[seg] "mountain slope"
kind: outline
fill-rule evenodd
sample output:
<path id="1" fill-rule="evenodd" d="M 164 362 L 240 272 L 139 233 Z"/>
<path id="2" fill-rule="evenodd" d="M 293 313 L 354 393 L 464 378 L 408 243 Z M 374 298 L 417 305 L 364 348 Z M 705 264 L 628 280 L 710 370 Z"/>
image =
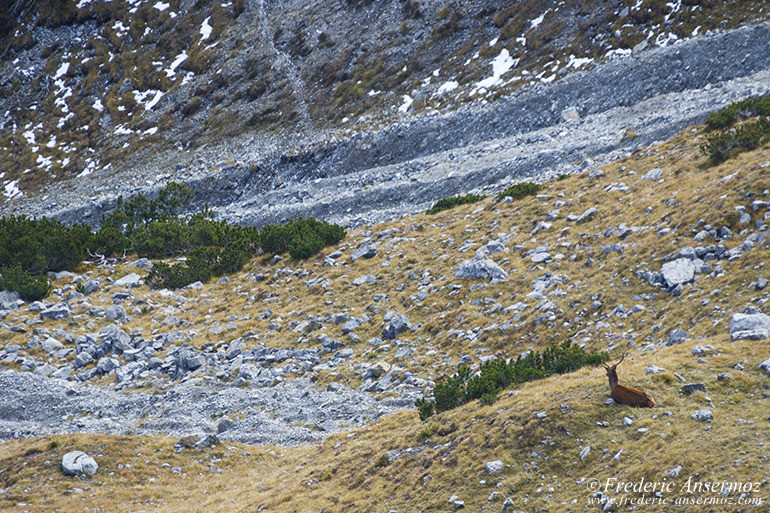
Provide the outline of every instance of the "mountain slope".
<path id="1" fill-rule="evenodd" d="M 4 437 L 29 437 L 0 444 L 0 499 L 7 510 L 80 510 L 84 505 L 167 511 L 188 510 L 191 496 L 205 509 L 255 511 L 369 511 L 454 509 L 450 497 L 472 510 L 502 510 L 505 499 L 514 510 L 597 511 L 594 478 L 607 498 L 639 500 L 650 493 L 617 490 L 613 483 L 674 482 L 674 488 L 660 496 L 673 502 L 644 505 L 654 511 L 670 511 L 677 499 L 683 511 L 704 511 L 704 505 L 685 501 L 711 498 L 707 510 L 765 508 L 740 501 L 766 498 L 769 480 L 766 451 L 769 374 L 758 366 L 770 356 L 767 334 L 760 327 L 767 301 L 768 211 L 770 146 L 766 143 L 714 167 L 699 150 L 710 133 L 696 126 L 665 142 L 580 174 L 546 182 L 539 194 L 512 201 L 485 200 L 431 215 L 421 214 L 354 231 L 341 243 L 306 263 L 279 260 L 256 261 L 226 282 L 172 292 L 123 287 L 112 282 L 130 270 L 123 263 L 84 267 L 57 279 L 52 300 L 70 304 L 73 316 L 50 321 L 26 304 L 4 317 L 2 379 L 12 394 L 1 412 Z M 657 401 L 653 410 L 605 405 L 609 391 L 604 370 L 592 367 L 520 386 L 488 406 L 475 401 L 421 423 L 414 408 L 375 419 L 335 421 L 339 402 L 361 392 L 379 400 L 375 412 L 399 402 L 404 408 L 465 362 L 474 367 L 491 357 L 508 358 L 567 339 L 617 357 L 629 353 L 619 372 L 621 383 L 645 387 Z M 115 335 L 115 327 L 132 334 L 131 341 L 149 340 L 161 364 L 156 368 L 134 349 L 111 355 L 115 369 L 95 361 L 74 369 L 75 349 L 86 347 L 89 332 L 99 339 Z M 249 433 L 276 433 L 273 427 L 326 440 L 319 445 L 252 447 L 232 442 Z M 92 481 L 74 481 L 59 472 L 60 457 L 70 449 L 86 449 L 102 466 Z M 119 414 L 101 405 L 89 410 L 59 411 L 89 391 L 87 383 L 122 396 Z M 454 272 L 478 250 L 508 274 L 495 280 L 460 278 Z M 159 431 L 180 436 L 218 433 L 222 445 L 174 450 L 174 438 L 143 438 Z M 752 483 L 749 491 L 719 484 L 717 493 L 687 492 L 686 483 Z M 21 376 L 27 381 L 60 388 L 61 398 L 25 394 Z M 412 327 L 386 340 L 391 310 L 406 316 Z M 273 398 L 262 404 L 226 400 L 262 390 Z M 76 294 L 81 275 L 103 287 L 86 296 Z M 350 254 L 368 243 L 376 255 L 351 261 Z M 127 313 L 113 321 L 105 312 L 119 301 Z M 759 322 L 753 334 L 737 326 L 746 316 Z M 294 397 L 286 392 L 288 385 L 315 382 Z M 193 402 L 200 413 L 193 417 L 175 400 Z M 70 382 L 45 376 L 69 368 Z M 503 470 L 489 474 L 485 463 L 500 460 Z M 699 410 L 711 410 L 711 422 L 692 417 Z M 681 390 L 689 382 L 702 384 L 690 395 Z M 633 510 L 637 502 L 613 505 L 614 510 Z M 692 275 L 681 277 L 672 269 L 692 269 Z"/>

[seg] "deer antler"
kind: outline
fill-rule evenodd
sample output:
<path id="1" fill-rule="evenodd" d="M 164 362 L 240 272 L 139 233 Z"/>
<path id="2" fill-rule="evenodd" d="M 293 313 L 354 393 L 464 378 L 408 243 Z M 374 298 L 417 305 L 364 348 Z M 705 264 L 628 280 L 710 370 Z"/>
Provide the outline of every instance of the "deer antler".
<path id="1" fill-rule="evenodd" d="M 615 365 L 616 366 L 620 364 L 625 358 L 628 354 L 629 353 L 625 353 L 621 358 Z"/>

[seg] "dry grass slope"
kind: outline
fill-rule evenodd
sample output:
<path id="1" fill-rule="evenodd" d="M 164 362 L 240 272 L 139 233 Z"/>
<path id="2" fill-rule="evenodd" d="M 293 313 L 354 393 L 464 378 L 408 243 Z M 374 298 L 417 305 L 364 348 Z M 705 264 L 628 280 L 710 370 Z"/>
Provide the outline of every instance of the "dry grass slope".
<path id="1" fill-rule="evenodd" d="M 501 511 L 503 499 L 510 496 L 517 511 L 599 511 L 600 505 L 590 505 L 590 479 L 675 483 L 666 500 L 722 496 L 718 493 L 689 494 L 680 490 L 688 481 L 761 482 L 747 498 L 767 500 L 770 481 L 768 402 L 769 377 L 756 366 L 770 354 L 768 340 L 730 342 L 730 314 L 767 302 L 768 294 L 748 287 L 758 276 L 766 276 L 767 246 L 754 248 L 734 262 L 720 261 L 725 271 L 715 279 L 702 275 L 677 298 L 643 282 L 633 274 L 638 268 L 660 269 L 661 258 L 683 247 L 699 245 L 692 238 L 702 225 L 730 226 L 737 235 L 725 243 L 730 248 L 742 244 L 740 230 L 753 225 L 766 211 L 751 212 L 751 225 L 740 225 L 734 207 L 746 206 L 770 188 L 768 145 L 711 168 L 698 149 L 705 135 L 695 127 L 662 144 L 603 167 L 604 175 L 593 179 L 584 174 L 545 184 L 539 195 L 511 203 L 495 203 L 491 199 L 428 216 L 424 214 L 349 234 L 334 250 L 351 250 L 366 240 L 379 243 L 377 257 L 335 267 L 322 267 L 323 255 L 302 264 L 256 262 L 225 285 L 207 284 L 202 290 L 181 292 L 195 299 L 185 305 L 186 327 L 201 334 L 189 342 L 197 346 L 221 340 L 207 330 L 238 314 L 232 336 L 259 334 L 261 342 L 274 347 L 318 345 L 316 339 L 285 329 L 271 332 L 267 325 L 278 316 L 286 321 L 341 311 L 357 316 L 367 312 L 375 319 L 356 330 L 360 338 L 350 365 L 317 376 L 319 386 L 332 381 L 359 384 L 355 364 L 392 359 L 396 346 L 383 351 L 362 342 L 380 334 L 385 310 L 403 311 L 418 329 L 402 338 L 416 350 L 412 360 L 397 362 L 404 370 L 433 381 L 454 372 L 460 355 L 514 357 L 523 351 L 569 338 L 598 350 L 632 351 L 619 370 L 621 383 L 646 388 L 657 402 L 651 410 L 603 404 L 610 393 L 603 368 L 589 368 L 521 386 L 487 407 L 474 402 L 420 423 L 415 410 L 400 412 L 360 430 L 334 435 L 317 447 L 249 447 L 227 442 L 213 448 L 175 452 L 172 439 L 122 436 L 69 435 L 10 441 L 0 445 L 0 506 L 3 511 L 236 511 L 321 512 L 450 511 L 449 496 L 458 495 L 468 511 Z M 489 256 L 510 273 L 508 281 L 470 289 L 470 282 L 453 278 L 454 269 L 481 244 L 501 233 L 510 234 L 509 252 Z M 543 320 L 536 301 L 527 298 L 532 281 L 547 272 L 565 274 L 564 295 L 551 295 L 555 317 Z M 73 448 L 87 451 L 99 461 L 100 471 L 87 482 L 64 477 L 58 468 L 63 454 Z M 159 323 L 161 308 L 180 304 L 149 291 L 145 310 L 131 326 L 146 333 L 168 330 Z M 735 505 L 641 505 L 642 511 L 767 511 L 767 502 L 756 508 L 737 505 L 741 494 L 726 495 Z M 411 271 L 419 276 L 429 268 L 434 287 L 423 301 L 416 298 L 419 281 L 408 278 Z M 685 328 L 691 340 L 667 348 L 658 345 L 673 328 Z M 489 297 L 499 304 L 529 303 L 530 307 L 514 315 L 489 310 Z M 549 246 L 553 262 L 534 264 L 525 252 L 538 246 Z M 648 227 L 621 239 L 601 235 L 608 226 Z M 678 376 L 707 385 L 708 392 L 684 396 Z M 566 202 L 550 228 L 531 233 L 558 201 Z M 580 214 L 594 206 L 599 213 L 580 225 L 566 219 L 568 213 Z M 628 309 L 639 302 L 645 310 L 621 319 L 611 314 L 619 304 Z M 698 422 L 689 415 L 707 406 L 714 411 L 713 423 Z M 354 288 L 352 280 L 367 273 L 378 277 L 375 283 Z M 701 359 L 690 354 L 694 344 L 716 347 Z M 449 332 L 476 328 L 478 337 L 472 342 Z M 488 476 L 484 464 L 502 459 L 504 470 Z M 659 181 L 639 179 L 653 167 L 664 170 Z M 69 326 L 74 333 L 98 330 L 107 320 L 90 327 Z M 622 253 L 600 251 L 612 243 L 623 243 Z M 27 312 L 12 313 L 5 321 L 22 322 Z M 21 340 L 20 335 L 4 331 L 4 342 Z M 644 374 L 650 364 L 666 369 L 658 374 Z M 268 306 L 275 314 L 271 320 L 258 318 Z M 105 298 L 89 297 L 107 304 L 113 291 L 107 286 Z M 252 282 L 253 273 L 265 273 L 266 281 Z M 618 498 L 624 494 L 610 487 L 605 494 Z M 509 329 L 483 329 L 507 321 Z M 731 372 L 732 380 L 717 380 L 722 372 Z M 385 292 L 388 299 L 374 301 L 373 294 Z M 94 277 L 107 271 L 83 268 Z M 678 477 L 666 472 L 681 465 Z M 297 266 L 309 273 L 297 279 Z M 302 281 L 317 278 L 316 284 L 307 287 Z M 463 286 L 450 294 L 449 283 Z M 471 251 L 457 251 L 471 241 Z M 603 307 L 590 309 L 596 299 Z"/>

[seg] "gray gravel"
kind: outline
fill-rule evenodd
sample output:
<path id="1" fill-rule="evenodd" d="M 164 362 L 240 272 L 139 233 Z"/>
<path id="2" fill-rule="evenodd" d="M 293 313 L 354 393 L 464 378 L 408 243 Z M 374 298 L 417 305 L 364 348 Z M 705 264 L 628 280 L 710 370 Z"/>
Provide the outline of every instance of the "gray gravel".
<path id="1" fill-rule="evenodd" d="M 241 387 L 224 384 L 213 379 L 195 378 L 179 383 L 163 395 L 119 391 L 99 386 L 78 384 L 31 373 L 8 371 L 0 373 L 0 390 L 4 391 L 0 419 L 0 440 L 60 433 L 93 433 L 183 436 L 190 435 L 217 434 L 220 439 L 252 444 L 272 444 L 291 445 L 319 440 L 331 433 L 359 426 L 412 404 L 412 399 L 375 399 L 371 395 L 339 385 L 334 387 L 335 391 L 321 391 L 307 379 L 296 379 L 268 388 Z"/>

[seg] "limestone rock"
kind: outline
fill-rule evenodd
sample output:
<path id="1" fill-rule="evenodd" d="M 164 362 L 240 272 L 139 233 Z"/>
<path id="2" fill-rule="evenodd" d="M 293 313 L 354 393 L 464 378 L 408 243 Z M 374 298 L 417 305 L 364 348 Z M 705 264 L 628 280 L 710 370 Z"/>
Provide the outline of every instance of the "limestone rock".
<path id="1" fill-rule="evenodd" d="M 91 476 L 95 474 L 98 469 L 98 463 L 90 456 L 82 451 L 73 451 L 64 455 L 61 463 L 64 474 L 71 476 Z"/>
<path id="2" fill-rule="evenodd" d="M 770 334 L 770 316 L 763 313 L 747 314 L 737 313 L 732 316 L 730 331 L 731 339 L 734 340 L 746 339 L 755 340 L 768 338 Z"/>
<path id="3" fill-rule="evenodd" d="M 454 274 L 455 278 L 464 278 L 487 279 L 491 280 L 507 278 L 508 273 L 496 264 L 496 263 L 489 259 L 476 257 L 460 264 Z"/>

